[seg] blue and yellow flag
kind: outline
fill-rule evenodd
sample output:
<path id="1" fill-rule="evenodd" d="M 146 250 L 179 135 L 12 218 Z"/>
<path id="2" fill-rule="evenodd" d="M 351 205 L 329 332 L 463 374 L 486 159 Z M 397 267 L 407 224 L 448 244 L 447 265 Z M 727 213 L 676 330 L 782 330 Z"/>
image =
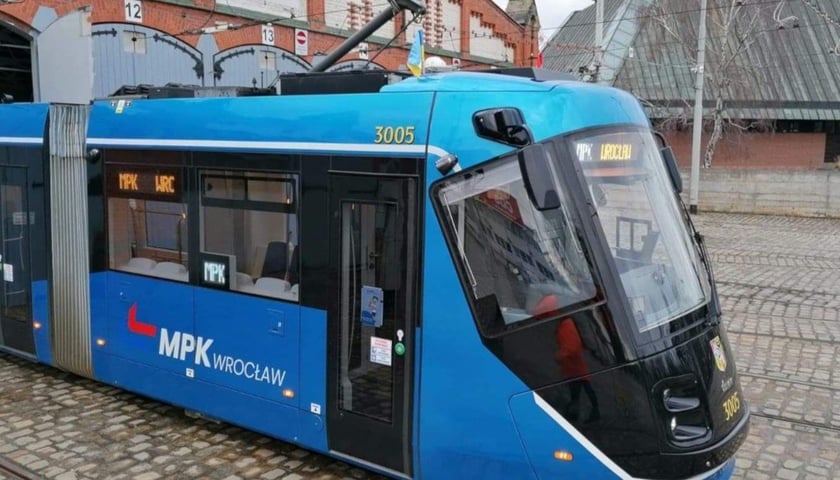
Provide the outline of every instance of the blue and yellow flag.
<path id="1" fill-rule="evenodd" d="M 425 55 L 424 46 L 424 33 L 422 29 L 418 29 L 415 34 L 415 37 L 408 57 L 407 66 L 414 76 L 420 76 L 423 72 L 423 64 Z"/>

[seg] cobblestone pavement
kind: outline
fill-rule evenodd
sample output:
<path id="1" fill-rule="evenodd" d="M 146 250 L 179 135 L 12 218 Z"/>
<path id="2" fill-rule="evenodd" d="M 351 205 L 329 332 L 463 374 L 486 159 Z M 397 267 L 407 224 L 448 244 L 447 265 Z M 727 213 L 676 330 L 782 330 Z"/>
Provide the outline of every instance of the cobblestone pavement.
<path id="1" fill-rule="evenodd" d="M 696 216 L 697 227 L 706 237 L 713 261 L 730 340 L 735 350 L 742 386 L 753 413 L 750 435 L 738 455 L 735 478 L 762 480 L 771 478 L 811 480 L 840 478 L 840 344 L 840 220 L 713 214 Z"/>
<path id="2" fill-rule="evenodd" d="M 811 480 L 840 478 L 840 312 L 840 220 L 712 214 L 696 216 L 698 227 L 706 236 L 713 259 L 730 339 L 735 349 L 745 395 L 753 411 L 750 435 L 738 455 L 735 478 L 760 480 L 773 478 Z M 0 354 L 0 454 L 52 480 L 107 480 L 206 479 L 325 480 L 381 478 L 348 465 L 226 424 L 186 418 L 181 410 L 81 378 Z"/>
<path id="3" fill-rule="evenodd" d="M 312 480 L 366 479 L 378 478 L 360 469 L 266 437 L 228 425 L 186 417 L 182 410 L 69 374 L 0 354 L 0 454 L 49 479 L 62 480 L 98 479 L 102 480 L 213 479 Z"/>

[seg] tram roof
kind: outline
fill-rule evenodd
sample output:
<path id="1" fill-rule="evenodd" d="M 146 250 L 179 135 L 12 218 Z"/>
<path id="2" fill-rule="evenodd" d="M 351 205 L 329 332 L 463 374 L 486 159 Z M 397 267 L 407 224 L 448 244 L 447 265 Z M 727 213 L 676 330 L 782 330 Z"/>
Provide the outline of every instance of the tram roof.
<path id="1" fill-rule="evenodd" d="M 46 104 L 35 104 L 24 103 L 20 104 L 12 104 L 0 105 L 0 138 L 15 138 L 32 139 L 26 143 L 41 143 L 40 139 L 44 137 L 46 119 L 48 107 Z M 2 141 L 1 143 L 20 143 Z M 39 142 L 34 142 L 36 138 Z"/>
<path id="2" fill-rule="evenodd" d="M 422 92 L 426 91 L 439 92 L 451 91 L 456 92 L 473 92 L 480 91 L 484 92 L 499 91 L 546 91 L 555 87 L 559 83 L 555 81 L 537 81 L 531 78 L 501 74 L 473 72 L 445 72 L 416 77 L 408 78 L 397 83 L 383 87 L 381 92 Z M 566 83 L 581 83 L 579 82 L 562 82 Z"/>

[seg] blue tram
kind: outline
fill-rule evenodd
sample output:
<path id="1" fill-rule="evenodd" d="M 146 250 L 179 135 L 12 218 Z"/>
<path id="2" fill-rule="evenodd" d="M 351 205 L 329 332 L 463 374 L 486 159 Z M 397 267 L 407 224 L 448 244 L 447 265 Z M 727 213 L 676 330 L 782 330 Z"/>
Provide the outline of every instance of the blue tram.
<path id="1" fill-rule="evenodd" d="M 558 478 L 729 478 L 734 467 L 733 456 L 747 434 L 749 416 L 721 319 L 708 256 L 678 197 L 672 158 L 657 140 L 637 100 L 623 91 L 570 81 L 544 81 L 496 73 L 443 73 L 393 82 L 372 92 L 180 99 L 106 99 L 87 106 L 0 104 L 0 211 L 4 281 L 0 298 L 0 349 L 220 419 L 397 478 L 553 479 Z"/>

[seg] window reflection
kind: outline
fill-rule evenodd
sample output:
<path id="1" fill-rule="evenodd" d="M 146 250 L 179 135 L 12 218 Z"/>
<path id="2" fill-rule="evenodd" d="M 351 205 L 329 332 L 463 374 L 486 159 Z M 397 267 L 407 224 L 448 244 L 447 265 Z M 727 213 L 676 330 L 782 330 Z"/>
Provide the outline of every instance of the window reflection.
<path id="1" fill-rule="evenodd" d="M 186 203 L 156 201 L 131 198 L 112 198 L 108 201 L 108 216 L 110 268 L 127 272 L 185 282 L 189 280 L 187 268 L 188 263 L 188 241 L 187 208 Z"/>
<path id="2" fill-rule="evenodd" d="M 457 243 L 458 253 L 469 278 L 475 299 L 484 306 L 489 298 L 497 303 L 502 313 L 504 328 L 531 319 L 553 316 L 559 311 L 594 297 L 596 292 L 587 260 L 566 210 L 567 201 L 558 209 L 541 212 L 532 206 L 523 183 L 518 164 L 512 157 L 454 179 L 440 191 L 439 196 L 449 220 L 449 227 Z"/>

